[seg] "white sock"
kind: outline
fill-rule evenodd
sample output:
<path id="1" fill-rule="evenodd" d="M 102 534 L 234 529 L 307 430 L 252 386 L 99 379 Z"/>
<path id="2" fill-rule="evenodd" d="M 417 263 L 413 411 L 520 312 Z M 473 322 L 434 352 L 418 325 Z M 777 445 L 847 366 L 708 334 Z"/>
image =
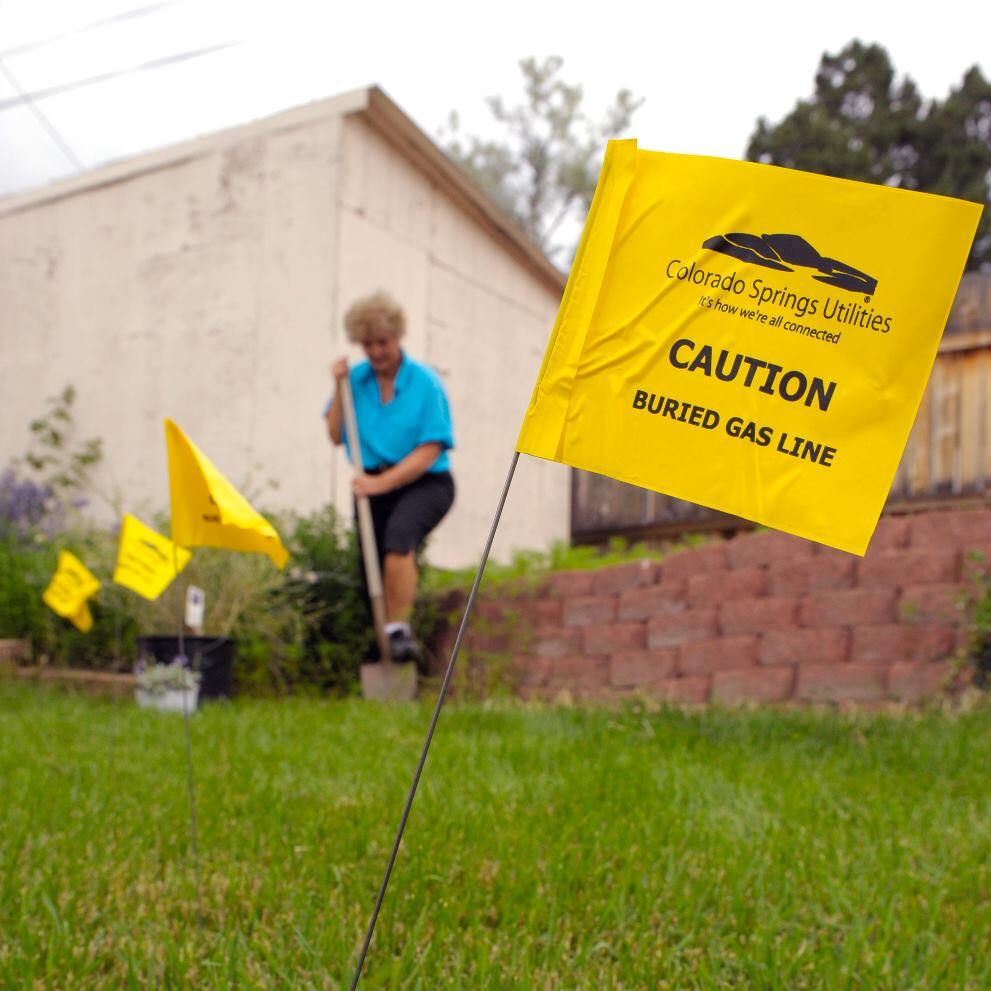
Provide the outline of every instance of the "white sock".
<path id="1" fill-rule="evenodd" d="M 385 634 L 390 637 L 393 632 L 400 631 L 404 633 L 407 637 L 411 637 L 411 629 L 409 623 L 396 621 L 397 622 L 389 622 L 385 624 Z"/>

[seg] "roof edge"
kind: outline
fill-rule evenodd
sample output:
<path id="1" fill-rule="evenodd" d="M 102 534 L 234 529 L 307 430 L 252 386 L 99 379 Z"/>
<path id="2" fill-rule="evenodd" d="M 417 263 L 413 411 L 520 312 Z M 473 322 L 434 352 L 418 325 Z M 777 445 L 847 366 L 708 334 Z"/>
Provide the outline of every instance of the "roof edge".
<path id="1" fill-rule="evenodd" d="M 368 104 L 370 87 L 364 87 L 288 109 L 266 117 L 259 118 L 147 152 L 94 167 L 81 173 L 22 192 L 0 198 L 0 216 L 16 213 L 45 203 L 59 200 L 92 189 L 96 189 L 190 160 L 238 143 L 258 131 L 260 125 L 264 123 L 266 132 L 289 130 L 330 115 L 345 115 L 361 111 Z"/>
<path id="2" fill-rule="evenodd" d="M 360 116 L 423 171 L 440 179 L 442 188 L 500 242 L 549 289 L 560 296 L 568 279 L 530 239 L 517 221 L 510 216 L 461 169 L 439 147 L 380 87 L 372 85 L 333 96 L 114 162 L 27 191 L 0 198 L 0 218 L 166 168 L 239 143 L 263 129 L 267 133 L 293 129 L 327 116 Z"/>
<path id="3" fill-rule="evenodd" d="M 550 289 L 557 294 L 563 293 L 567 278 L 531 240 L 522 227 L 483 190 L 378 86 L 371 86 L 367 91 L 367 105 L 350 112 L 366 119 L 379 133 L 428 174 L 433 174 L 443 180 L 443 189 L 496 237 Z"/>

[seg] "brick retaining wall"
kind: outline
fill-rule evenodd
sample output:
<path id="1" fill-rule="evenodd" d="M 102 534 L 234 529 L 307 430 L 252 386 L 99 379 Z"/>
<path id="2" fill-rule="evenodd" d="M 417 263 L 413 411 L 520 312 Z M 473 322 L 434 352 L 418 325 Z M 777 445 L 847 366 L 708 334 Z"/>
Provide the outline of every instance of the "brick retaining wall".
<path id="1" fill-rule="evenodd" d="M 516 688 L 523 696 L 553 698 L 565 690 L 575 698 L 600 698 L 640 692 L 679 702 L 850 702 L 915 701 L 943 690 L 951 679 L 950 657 L 963 640 L 961 595 L 974 564 L 967 553 L 976 550 L 991 556 L 991 509 L 938 512 L 882 519 L 864 559 L 776 532 L 759 532 L 678 552 L 659 562 L 635 562 L 597 570 L 553 573 L 530 589 L 524 583 L 479 600 L 465 644 L 468 669 L 501 663 L 509 669 Z M 454 632 L 449 627 L 435 644 L 435 652 L 446 660 Z M 464 597 L 451 597 L 444 607 L 457 614 Z"/>

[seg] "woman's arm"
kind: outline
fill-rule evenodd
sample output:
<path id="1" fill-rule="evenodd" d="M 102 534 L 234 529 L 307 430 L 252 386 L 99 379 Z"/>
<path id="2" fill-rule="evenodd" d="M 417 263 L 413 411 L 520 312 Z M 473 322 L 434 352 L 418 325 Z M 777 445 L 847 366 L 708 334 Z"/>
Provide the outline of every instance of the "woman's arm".
<path id="1" fill-rule="evenodd" d="M 439 442 L 430 442 L 418 446 L 399 462 L 380 474 L 376 475 L 359 474 L 355 476 L 352 487 L 356 496 L 379 495 L 401 487 L 414 481 L 420 477 L 435 463 L 442 453 L 443 445 Z"/>
<path id="2" fill-rule="evenodd" d="M 335 446 L 342 444 L 343 424 L 343 415 L 340 384 L 342 379 L 349 374 L 347 359 L 341 358 L 330 367 L 335 380 L 336 387 L 332 402 L 327 412 L 326 417 L 329 437 Z"/>

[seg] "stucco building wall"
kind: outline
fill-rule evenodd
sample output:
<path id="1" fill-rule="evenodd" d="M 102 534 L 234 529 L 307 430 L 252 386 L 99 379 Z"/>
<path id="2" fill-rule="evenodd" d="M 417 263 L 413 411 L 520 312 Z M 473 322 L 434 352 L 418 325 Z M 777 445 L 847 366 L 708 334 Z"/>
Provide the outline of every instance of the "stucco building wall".
<path id="1" fill-rule="evenodd" d="M 173 417 L 232 480 L 262 505 L 306 511 L 330 501 L 350 513 L 347 463 L 328 443 L 319 411 L 330 390 L 329 363 L 336 354 L 361 355 L 345 343 L 340 317 L 352 299 L 374 288 L 388 288 L 408 308 L 410 353 L 436 366 L 450 394 L 459 445 L 454 460 L 459 486 L 458 503 L 431 543 L 430 558 L 441 565 L 468 565 L 477 558 L 554 316 L 560 291 L 462 192 L 459 198 L 409 143 L 430 143 L 381 96 L 406 139 L 369 114 L 369 91 L 361 91 L 120 164 L 0 203 L 0 465 L 25 451 L 29 420 L 42 412 L 44 398 L 75 385 L 78 437 L 103 437 L 106 455 L 95 479 L 103 496 L 93 510 L 109 520 L 120 510 L 145 515 L 168 508 L 162 417 Z M 542 546 L 569 533 L 569 482 L 566 468 L 533 462 L 519 471 L 496 551 Z"/>

